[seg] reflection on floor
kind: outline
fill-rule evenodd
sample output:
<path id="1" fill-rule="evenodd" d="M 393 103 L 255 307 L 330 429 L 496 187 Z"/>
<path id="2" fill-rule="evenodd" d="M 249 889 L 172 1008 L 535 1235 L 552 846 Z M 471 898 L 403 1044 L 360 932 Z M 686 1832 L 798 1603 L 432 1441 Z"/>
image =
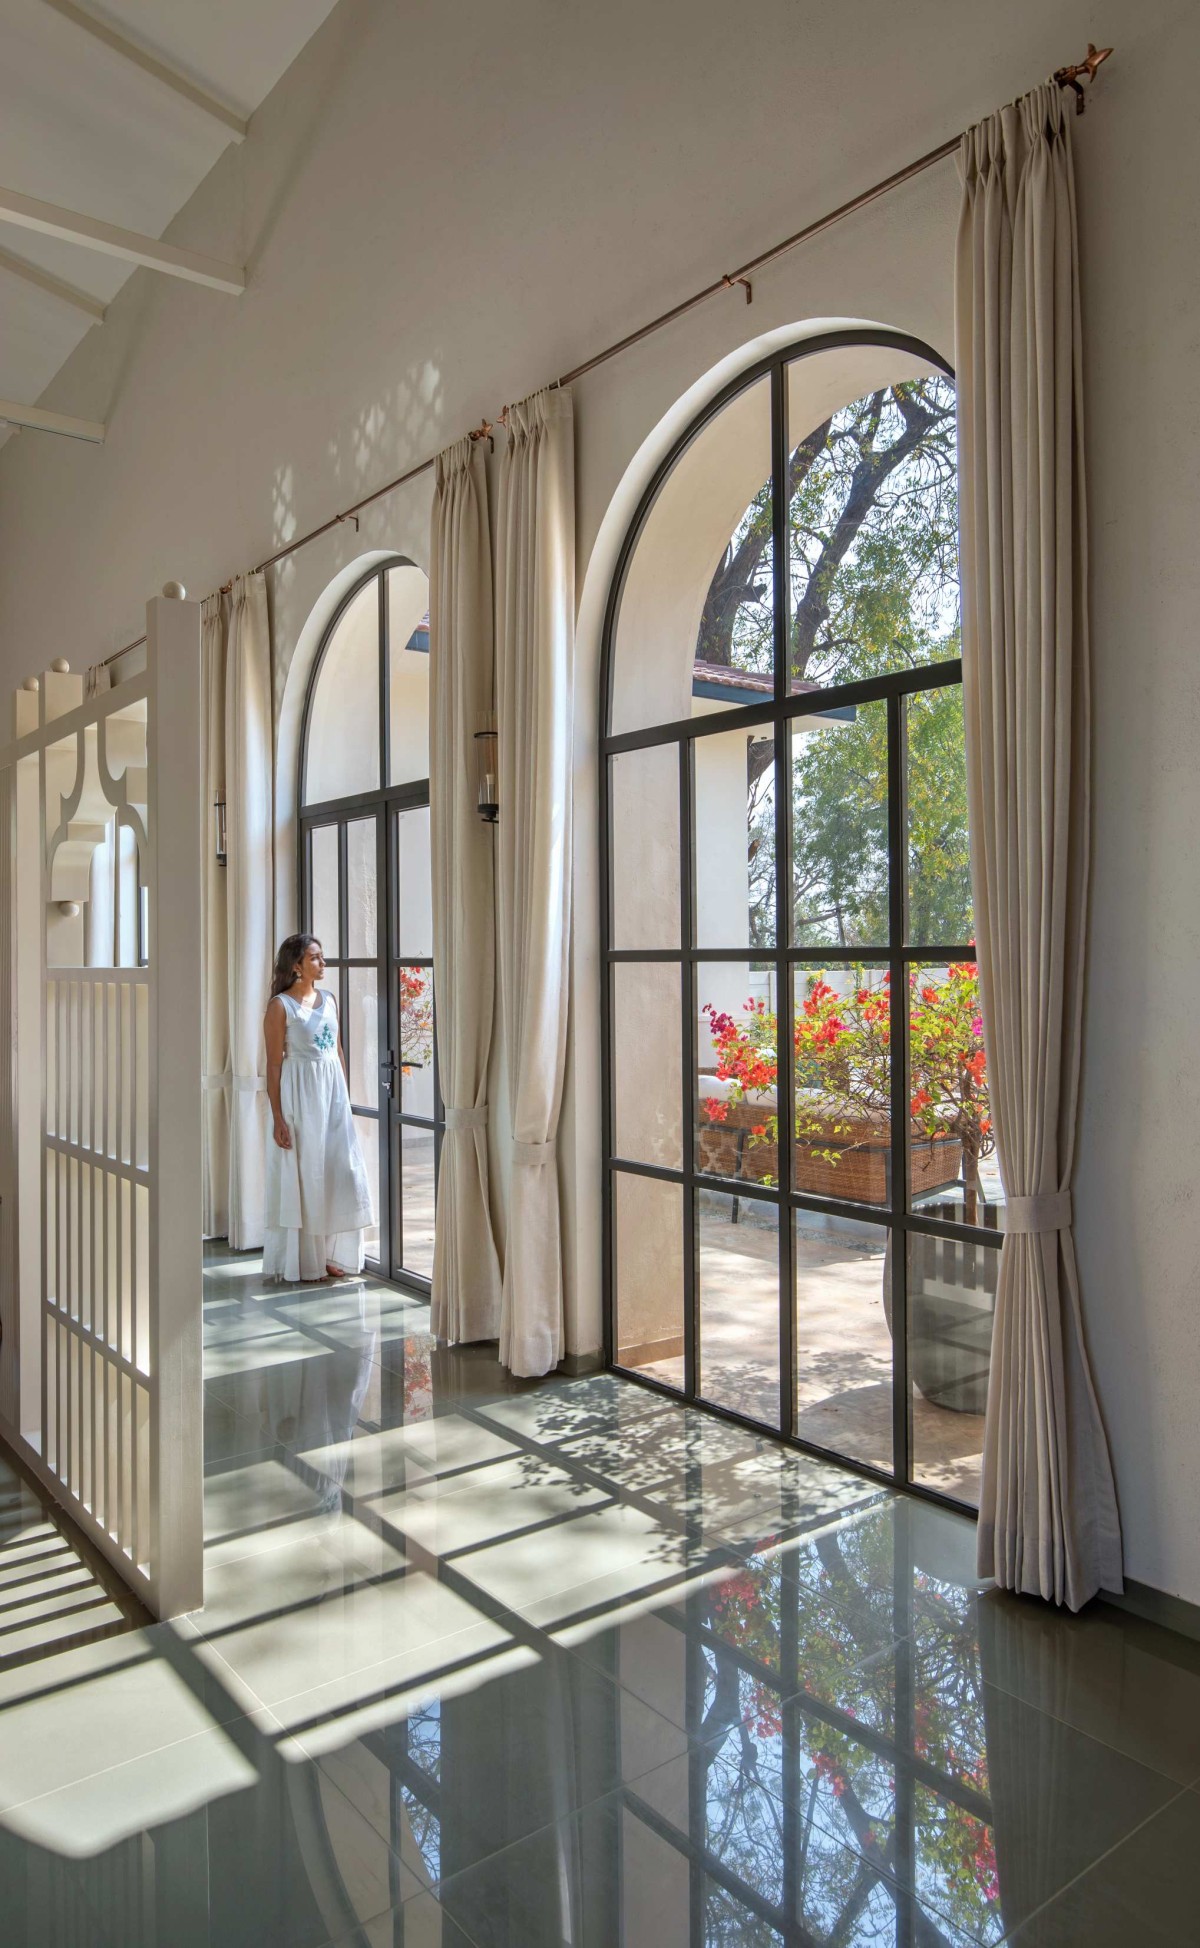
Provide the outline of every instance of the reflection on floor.
<path id="1" fill-rule="evenodd" d="M 0 1934 L 15 1948 L 695 1948 L 818 1943 L 840 1948 L 956 1948 L 1009 1941 L 1017 1948 L 1119 1948 L 1196 1940 L 1194 1869 L 1200 1823 L 1200 1650 L 1104 1607 L 1073 1620 L 975 1586 L 972 1525 L 607 1377 L 512 1384 L 485 1350 L 437 1348 L 421 1304 L 363 1284 L 264 1294 L 254 1262 L 224 1257 L 207 1272 L 207 1607 L 188 1622 L 137 1629 L 0 1669 Z"/>
<path id="2" fill-rule="evenodd" d="M 809 1219 L 796 1233 L 798 1387 L 797 1431 L 806 1441 L 887 1470 L 892 1468 L 892 1339 L 884 1304 L 884 1244 L 872 1226 Z M 743 1198 L 736 1223 L 730 1220 L 734 1198 L 709 1192 L 699 1220 L 699 1279 L 701 1326 L 701 1389 L 706 1399 L 777 1427 L 779 1414 L 778 1235 L 772 1208 Z M 972 1505 L 978 1502 L 983 1426 L 982 1414 L 952 1411 L 912 1388 L 913 1470 L 921 1483 Z M 683 1360 L 658 1361 L 645 1370 L 677 1388 L 683 1385 Z"/>

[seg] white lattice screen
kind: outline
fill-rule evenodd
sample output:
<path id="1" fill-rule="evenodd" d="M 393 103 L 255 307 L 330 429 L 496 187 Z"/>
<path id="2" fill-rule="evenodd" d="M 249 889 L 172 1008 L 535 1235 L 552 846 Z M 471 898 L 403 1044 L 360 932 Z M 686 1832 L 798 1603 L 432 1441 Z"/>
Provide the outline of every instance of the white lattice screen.
<path id="1" fill-rule="evenodd" d="M 7 1142 L 0 1145 L 0 1419 L 52 1488 L 156 1613 L 169 1616 L 201 1602 L 200 924 L 199 611 L 194 604 L 159 599 L 149 604 L 144 671 L 87 700 L 81 678 L 53 669 L 14 698 L 14 740 L 0 755 L 0 818 L 8 843 L 0 859 L 0 981 L 17 1034 L 0 1064 Z"/>

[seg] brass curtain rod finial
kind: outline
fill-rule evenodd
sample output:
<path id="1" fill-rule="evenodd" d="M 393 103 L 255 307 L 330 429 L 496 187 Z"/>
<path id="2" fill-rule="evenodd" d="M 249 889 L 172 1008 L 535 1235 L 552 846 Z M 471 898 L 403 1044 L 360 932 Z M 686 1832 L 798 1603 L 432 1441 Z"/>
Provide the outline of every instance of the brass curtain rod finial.
<path id="1" fill-rule="evenodd" d="M 472 442 L 487 439 L 490 448 L 494 453 L 494 425 L 485 416 L 481 422 L 480 426 L 470 431 L 469 436 Z"/>
<path id="2" fill-rule="evenodd" d="M 749 279 L 743 275 L 737 274 L 724 274 L 721 280 L 722 285 L 731 290 L 740 285 L 745 289 L 745 301 L 748 306 L 752 303 L 752 285 Z"/>
<path id="3" fill-rule="evenodd" d="M 1082 63 L 1065 66 L 1056 70 L 1053 77 L 1060 87 L 1070 87 L 1076 96 L 1076 113 L 1081 114 L 1085 111 L 1086 99 L 1081 81 L 1084 76 L 1093 85 L 1100 67 L 1112 54 L 1114 50 L 1111 46 L 1099 49 L 1089 41 L 1086 57 Z"/>

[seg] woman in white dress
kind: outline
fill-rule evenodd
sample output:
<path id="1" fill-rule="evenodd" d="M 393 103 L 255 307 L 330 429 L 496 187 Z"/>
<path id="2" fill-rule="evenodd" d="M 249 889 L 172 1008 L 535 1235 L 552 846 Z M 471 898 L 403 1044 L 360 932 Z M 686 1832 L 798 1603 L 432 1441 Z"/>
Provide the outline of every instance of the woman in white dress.
<path id="1" fill-rule="evenodd" d="M 263 1269 L 265 1278 L 308 1283 L 360 1273 L 364 1259 L 364 1233 L 375 1221 L 371 1191 L 352 1114 L 334 996 L 319 985 L 326 968 L 320 943 L 313 935 L 296 934 L 279 948 L 265 1021 L 268 1091 L 273 1118 L 273 1141 L 268 1145 L 266 1222 Z"/>

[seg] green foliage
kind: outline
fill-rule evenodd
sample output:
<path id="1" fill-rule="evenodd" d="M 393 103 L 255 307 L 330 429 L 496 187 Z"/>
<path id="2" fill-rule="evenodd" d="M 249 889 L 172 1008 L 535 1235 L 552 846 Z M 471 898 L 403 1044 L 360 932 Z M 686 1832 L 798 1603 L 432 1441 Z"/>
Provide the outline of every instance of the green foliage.
<path id="1" fill-rule="evenodd" d="M 957 501 L 953 386 L 941 377 L 884 387 L 842 408 L 793 449 L 789 484 L 790 659 L 793 684 L 829 686 L 957 658 L 960 653 L 957 570 Z M 888 930 L 886 710 L 869 703 L 845 719 L 797 729 L 791 781 L 794 935 L 797 944 L 850 947 L 886 941 Z M 956 686 L 914 696 L 907 704 L 910 941 L 965 945 L 972 935 L 961 693 Z M 764 674 L 773 666 L 771 491 L 768 482 L 748 507 L 712 579 L 698 635 L 697 657 Z M 752 944 L 773 943 L 774 781 L 766 745 L 753 748 L 748 785 Z"/>

